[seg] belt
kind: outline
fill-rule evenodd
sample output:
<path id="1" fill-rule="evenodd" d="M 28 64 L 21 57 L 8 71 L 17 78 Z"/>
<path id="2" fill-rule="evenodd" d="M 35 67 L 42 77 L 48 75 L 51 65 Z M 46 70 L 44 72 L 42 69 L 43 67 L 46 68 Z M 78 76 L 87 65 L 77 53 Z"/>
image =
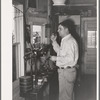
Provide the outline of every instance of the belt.
<path id="1" fill-rule="evenodd" d="M 57 68 L 60 69 L 68 69 L 75 68 L 75 66 L 71 67 L 72 66 L 67 66 L 66 68 L 62 67 Z"/>

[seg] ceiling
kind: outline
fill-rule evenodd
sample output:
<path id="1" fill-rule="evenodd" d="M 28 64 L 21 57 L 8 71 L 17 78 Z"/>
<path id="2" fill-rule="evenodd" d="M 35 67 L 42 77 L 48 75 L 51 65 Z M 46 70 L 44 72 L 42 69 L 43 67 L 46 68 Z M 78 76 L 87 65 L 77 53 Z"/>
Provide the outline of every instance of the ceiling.
<path id="1" fill-rule="evenodd" d="M 72 14 L 70 13 L 75 14 L 73 13 L 78 14 L 79 14 L 81 10 L 84 11 L 89 10 L 87 9 L 93 10 L 96 14 L 96 0 L 68 0 L 67 4 L 68 3 L 66 6 L 53 6 L 53 12 L 55 12 L 59 13 L 57 12 L 61 13 L 66 12 Z M 39 12 L 39 17 L 41 13 L 41 17 L 43 13 L 43 15 L 48 12 L 44 11 L 46 10 L 48 5 L 47 4 L 47 3 L 42 2 L 45 0 L 38 0 L 39 5 L 38 3 L 39 6 L 37 10 L 36 8 L 34 12 L 33 10 L 35 9 L 30 9 L 30 6 L 28 9 L 28 14 L 33 16 L 34 15 L 38 15 Z M 26 2 L 26 0 L 14 0 L 12 1 L 13 5 L 25 4 L 23 3 Z M 43 11 L 42 9 L 43 7 Z"/>

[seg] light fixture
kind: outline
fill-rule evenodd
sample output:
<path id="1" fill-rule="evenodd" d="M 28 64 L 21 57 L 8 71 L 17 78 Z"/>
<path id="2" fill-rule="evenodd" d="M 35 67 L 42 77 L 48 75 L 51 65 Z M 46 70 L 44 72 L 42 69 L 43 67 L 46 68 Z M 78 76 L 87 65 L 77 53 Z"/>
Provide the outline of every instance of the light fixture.
<path id="1" fill-rule="evenodd" d="M 65 5 L 65 1 L 67 0 L 52 0 L 53 2 L 53 6 L 56 6 Z"/>

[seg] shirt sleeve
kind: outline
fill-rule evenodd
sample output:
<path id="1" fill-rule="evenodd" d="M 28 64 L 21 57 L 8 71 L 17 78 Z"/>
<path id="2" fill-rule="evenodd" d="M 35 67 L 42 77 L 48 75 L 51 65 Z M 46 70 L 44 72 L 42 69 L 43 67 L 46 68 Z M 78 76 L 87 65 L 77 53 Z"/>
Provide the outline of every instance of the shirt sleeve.
<path id="1" fill-rule="evenodd" d="M 59 66 L 69 66 L 77 62 L 76 61 L 76 60 L 78 56 L 76 55 L 78 55 L 78 51 L 77 46 L 76 44 L 71 43 L 68 45 L 64 44 L 62 48 L 62 50 L 60 50 L 60 54 L 61 55 L 57 56 L 57 60 L 56 65 Z"/>
<path id="2" fill-rule="evenodd" d="M 59 44 L 55 41 L 52 43 L 54 51 L 57 53 L 59 52 L 60 48 Z"/>

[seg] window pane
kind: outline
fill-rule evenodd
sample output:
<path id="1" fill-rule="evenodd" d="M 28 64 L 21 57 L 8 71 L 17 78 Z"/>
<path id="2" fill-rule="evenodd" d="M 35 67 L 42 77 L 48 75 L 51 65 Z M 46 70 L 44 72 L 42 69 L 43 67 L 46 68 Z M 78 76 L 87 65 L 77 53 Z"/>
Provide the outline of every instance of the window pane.
<path id="1" fill-rule="evenodd" d="M 96 31 L 88 31 L 88 35 L 87 33 L 88 36 L 87 39 L 88 37 L 87 42 L 87 47 L 90 48 L 96 48 Z"/>

